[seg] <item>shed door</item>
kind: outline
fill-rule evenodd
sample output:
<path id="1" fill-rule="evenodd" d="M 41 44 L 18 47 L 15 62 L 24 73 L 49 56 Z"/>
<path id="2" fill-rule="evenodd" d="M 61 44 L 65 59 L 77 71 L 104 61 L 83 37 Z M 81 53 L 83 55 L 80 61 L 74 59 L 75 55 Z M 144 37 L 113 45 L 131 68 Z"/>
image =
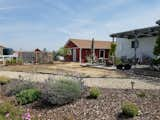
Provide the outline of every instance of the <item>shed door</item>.
<path id="1" fill-rule="evenodd" d="M 105 50 L 100 50 L 99 53 L 99 58 L 105 58 Z"/>

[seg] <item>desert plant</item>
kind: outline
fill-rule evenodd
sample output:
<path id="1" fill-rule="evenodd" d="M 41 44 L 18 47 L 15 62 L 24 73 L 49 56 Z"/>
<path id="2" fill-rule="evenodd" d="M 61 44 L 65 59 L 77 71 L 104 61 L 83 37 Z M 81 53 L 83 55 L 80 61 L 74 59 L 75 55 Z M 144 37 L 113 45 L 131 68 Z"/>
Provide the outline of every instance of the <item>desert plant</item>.
<path id="1" fill-rule="evenodd" d="M 28 90 L 24 90 L 17 94 L 16 95 L 16 99 L 18 103 L 23 105 L 34 102 L 35 101 L 39 99 L 40 97 L 40 91 L 36 89 L 26 89 Z"/>
<path id="2" fill-rule="evenodd" d="M 90 91 L 89 98 L 97 99 L 100 95 L 101 93 L 99 89 L 100 88 L 95 87 L 90 88 L 90 89 L 89 93 Z"/>
<path id="3" fill-rule="evenodd" d="M 73 101 L 77 99 L 81 96 L 82 86 L 81 82 L 79 80 L 67 77 L 60 77 L 58 78 L 50 79 L 45 81 L 44 88 L 42 90 L 42 98 L 44 101 L 54 105 L 61 105 L 72 102 Z"/>
<path id="4" fill-rule="evenodd" d="M 137 116 L 139 112 L 139 108 L 134 104 L 130 102 L 125 102 L 124 104 L 123 102 L 122 109 L 122 114 L 126 116 L 127 117 L 133 117 Z"/>
<path id="5" fill-rule="evenodd" d="M 4 85 L 10 82 L 10 78 L 5 76 L 0 76 L 0 85 Z"/>
<path id="6" fill-rule="evenodd" d="M 0 120 L 21 120 L 22 112 L 23 110 L 17 107 L 16 107 L 8 102 L 3 102 L 5 103 L 1 103 L 0 106 Z"/>
<path id="7" fill-rule="evenodd" d="M 34 83 L 30 81 L 24 80 L 12 80 L 11 83 L 10 81 L 8 85 L 7 83 L 7 85 L 4 92 L 5 94 L 5 95 L 9 96 L 16 95 L 16 94 L 21 92 L 22 90 L 31 89 L 35 87 Z"/>
<path id="8" fill-rule="evenodd" d="M 146 96 L 145 92 L 140 92 L 136 94 L 137 96 L 142 98 L 146 97 Z"/>

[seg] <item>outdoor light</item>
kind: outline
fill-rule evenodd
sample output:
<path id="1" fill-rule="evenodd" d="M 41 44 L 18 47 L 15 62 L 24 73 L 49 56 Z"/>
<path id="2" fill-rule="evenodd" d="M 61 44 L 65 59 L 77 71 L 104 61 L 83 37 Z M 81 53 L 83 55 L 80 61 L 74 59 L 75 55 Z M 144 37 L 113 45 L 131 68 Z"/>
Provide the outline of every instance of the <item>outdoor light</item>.
<path id="1" fill-rule="evenodd" d="M 160 20 L 158 20 L 157 22 L 156 20 L 156 24 L 160 25 Z"/>

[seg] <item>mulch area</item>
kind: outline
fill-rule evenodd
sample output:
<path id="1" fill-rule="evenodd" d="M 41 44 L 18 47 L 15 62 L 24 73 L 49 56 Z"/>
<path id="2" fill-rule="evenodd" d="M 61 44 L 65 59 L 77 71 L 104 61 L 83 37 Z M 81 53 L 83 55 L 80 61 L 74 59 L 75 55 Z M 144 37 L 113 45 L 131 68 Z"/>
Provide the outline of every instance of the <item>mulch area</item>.
<path id="1" fill-rule="evenodd" d="M 99 98 L 95 100 L 91 99 L 87 99 L 86 95 L 89 93 L 85 93 L 83 97 L 77 101 L 73 103 L 62 106 L 57 107 L 53 106 L 43 107 L 38 103 L 35 103 L 24 107 L 27 109 L 29 108 L 32 113 L 38 117 L 38 120 L 126 120 L 124 119 L 131 120 L 160 120 L 160 90 L 131 90 L 111 89 L 101 89 L 102 94 Z M 130 101 L 136 104 L 137 104 L 141 111 L 141 115 L 134 118 L 123 118 L 119 116 L 121 112 L 121 106 L 124 101 Z M 145 97 L 141 97 L 136 94 L 141 93 L 141 92 L 145 92 Z"/>

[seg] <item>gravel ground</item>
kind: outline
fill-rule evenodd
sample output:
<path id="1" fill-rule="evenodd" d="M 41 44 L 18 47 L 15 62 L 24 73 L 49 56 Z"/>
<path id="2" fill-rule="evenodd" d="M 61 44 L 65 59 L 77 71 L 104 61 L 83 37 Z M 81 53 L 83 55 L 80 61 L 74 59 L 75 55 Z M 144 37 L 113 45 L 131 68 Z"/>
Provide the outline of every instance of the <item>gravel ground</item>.
<path id="1" fill-rule="evenodd" d="M 47 107 L 42 104 L 39 102 L 25 106 L 23 106 L 27 109 L 30 109 L 31 113 L 39 118 L 37 119 L 39 120 L 127 120 L 124 118 L 118 117 L 121 112 L 121 106 L 123 102 L 127 101 L 131 101 L 136 104 L 137 104 L 141 111 L 141 115 L 136 117 L 132 119 L 126 119 L 129 120 L 160 120 L 160 84 L 159 80 L 155 80 L 154 81 L 155 77 L 152 77 L 151 82 L 148 82 L 148 77 L 146 81 L 146 77 L 142 76 L 141 77 L 137 76 L 133 74 L 132 76 L 130 73 L 130 78 L 83 78 L 85 85 L 90 86 L 96 86 L 100 87 L 102 95 L 96 100 L 91 99 L 87 99 L 88 92 L 82 98 L 77 101 L 73 103 L 62 106 L 49 106 Z M 23 76 L 24 78 L 29 79 L 36 81 L 42 81 L 46 79 L 52 75 L 46 74 L 32 73 L 16 72 L 4 71 L 0 71 L 0 76 L 2 75 L 7 76 L 13 78 L 18 78 L 19 75 Z M 138 90 L 131 90 L 131 81 L 135 81 L 135 89 L 140 89 Z M 136 94 L 142 92 L 142 91 L 145 92 L 145 97 L 140 97 Z M 150 89 L 151 90 L 146 90 L 146 89 Z M 112 89 L 115 88 L 117 89 Z"/>
<path id="2" fill-rule="evenodd" d="M 83 80 L 85 84 L 86 85 L 90 87 L 95 86 L 103 88 L 108 88 L 125 89 L 130 89 L 131 87 L 131 81 L 134 81 L 135 83 L 134 88 L 137 89 L 160 89 L 160 81 L 158 84 L 157 82 L 155 83 L 145 82 L 145 80 L 141 80 L 136 78 L 84 78 Z M 49 77 L 51 77 L 51 75 L 49 74 L 32 73 L 18 72 L 2 71 L 0 71 L 0 76 L 2 75 L 17 79 L 19 75 L 23 76 L 25 79 L 29 79 L 35 81 L 39 81 L 43 82 L 45 80 Z"/>
<path id="3" fill-rule="evenodd" d="M 132 90 L 112 89 L 101 89 L 102 91 L 102 95 L 96 100 L 86 99 L 88 98 L 84 97 L 76 102 L 62 106 L 58 107 L 54 107 L 42 108 L 41 109 L 40 104 L 36 103 L 33 105 L 26 106 L 26 108 L 29 108 L 32 113 L 40 118 L 37 119 L 42 120 L 125 120 L 125 118 L 118 117 L 121 112 L 121 107 L 122 103 L 126 101 L 130 101 L 136 104 L 137 104 L 140 109 L 141 113 L 141 115 L 136 117 L 132 119 L 126 119 L 129 120 L 160 120 L 160 90 L 146 90 L 144 91 L 146 96 L 142 98 L 143 97 L 138 97 L 137 94 L 138 93 L 142 92 L 142 90 Z"/>
<path id="4" fill-rule="evenodd" d="M 134 81 L 135 82 L 134 87 L 136 89 L 160 89 L 160 82 L 158 83 L 150 83 L 134 78 L 123 78 L 125 79 L 121 78 L 93 78 L 95 79 L 91 78 L 88 78 L 84 79 L 85 86 L 86 85 L 90 87 L 95 86 L 103 88 L 108 88 L 123 89 L 130 89 L 132 88 L 131 83 L 131 81 Z"/>

